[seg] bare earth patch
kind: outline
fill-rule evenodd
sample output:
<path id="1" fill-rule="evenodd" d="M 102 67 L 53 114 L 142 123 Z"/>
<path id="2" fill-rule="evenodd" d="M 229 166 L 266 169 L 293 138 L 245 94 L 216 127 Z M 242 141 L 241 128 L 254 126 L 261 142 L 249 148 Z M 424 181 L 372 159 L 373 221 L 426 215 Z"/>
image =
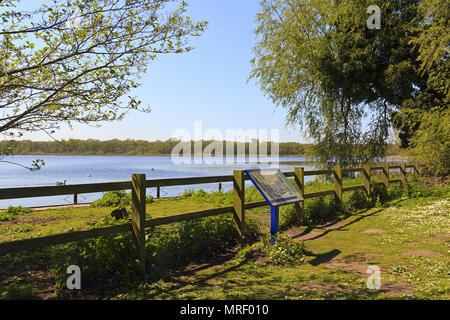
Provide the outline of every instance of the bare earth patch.
<path id="1" fill-rule="evenodd" d="M 432 216 L 429 218 L 439 220 L 445 219 L 448 217 L 442 216 Z"/>
<path id="2" fill-rule="evenodd" d="M 361 232 L 362 233 L 366 233 L 370 234 L 377 233 L 384 233 L 387 231 L 382 229 L 370 228 L 372 229 L 367 229 Z"/>
<path id="3" fill-rule="evenodd" d="M 442 254 L 438 252 L 429 251 L 425 250 L 417 250 L 413 251 L 404 252 L 400 255 L 407 256 L 420 256 L 425 257 L 438 256 L 442 256 Z"/>
<path id="4" fill-rule="evenodd" d="M 43 268 L 39 270 L 24 270 L 16 273 L 4 279 L 0 279 L 0 282 L 11 278 L 16 276 L 28 282 L 28 279 L 32 281 L 35 292 L 34 295 L 34 299 L 40 299 L 45 300 L 52 299 L 56 299 L 55 288 L 55 279 L 53 273 L 47 269 Z M 0 292 L 0 296 L 7 296 L 9 291 Z"/>
<path id="5" fill-rule="evenodd" d="M 334 284 L 322 283 L 309 283 L 311 284 L 307 284 L 297 285 L 296 288 L 301 291 L 310 291 L 325 292 L 329 292 L 342 291 L 344 290 L 340 287 Z"/>
<path id="6" fill-rule="evenodd" d="M 371 260 L 381 256 L 383 255 L 371 253 L 366 253 L 364 254 L 363 254 L 360 256 L 366 260 Z"/>
<path id="7" fill-rule="evenodd" d="M 21 223 L 28 223 L 33 225 L 42 224 L 48 224 L 46 223 L 62 220 L 66 220 L 69 218 L 65 217 L 28 217 L 21 220 Z"/>
<path id="8" fill-rule="evenodd" d="M 450 233 L 446 233 L 442 234 L 437 234 L 435 237 L 439 239 L 443 239 L 446 240 L 450 239 Z"/>
<path id="9" fill-rule="evenodd" d="M 411 247 L 417 247 L 421 246 L 421 243 L 415 242 L 409 242 L 411 243 L 407 243 L 406 246 Z"/>
<path id="10" fill-rule="evenodd" d="M 387 284 L 382 284 L 381 287 L 380 292 L 385 293 L 388 295 L 393 296 L 399 296 L 403 295 L 412 296 L 414 293 L 414 288 L 411 284 L 407 283 L 391 283 Z"/>
<path id="11" fill-rule="evenodd" d="M 362 275 L 367 276 L 367 269 L 368 265 L 363 265 L 356 262 L 350 261 L 345 260 L 341 258 L 340 258 L 335 257 L 330 260 L 329 261 L 324 263 L 325 266 L 329 268 L 338 268 L 348 273 L 354 273 Z"/>
<path id="12" fill-rule="evenodd" d="M 0 226 L 4 227 L 23 224 L 30 224 L 34 225 L 41 224 L 46 224 L 50 222 L 61 220 L 66 220 L 69 218 L 67 217 L 36 217 L 28 216 L 26 217 L 22 217 L 14 219 L 10 221 L 4 221 L 0 222 Z"/>

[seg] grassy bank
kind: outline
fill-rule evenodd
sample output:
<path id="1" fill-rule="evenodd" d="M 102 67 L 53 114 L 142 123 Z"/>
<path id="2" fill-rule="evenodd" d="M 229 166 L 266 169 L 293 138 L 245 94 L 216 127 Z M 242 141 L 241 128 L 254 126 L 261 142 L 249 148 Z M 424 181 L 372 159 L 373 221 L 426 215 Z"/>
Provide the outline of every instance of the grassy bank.
<path id="1" fill-rule="evenodd" d="M 360 191 L 344 193 L 345 209 L 340 212 L 334 210 L 332 196 L 305 200 L 306 214 L 299 223 L 291 206 L 283 207 L 280 213 L 280 224 L 288 241 L 279 248 L 280 252 L 267 250 L 263 240 L 268 231 L 270 218 L 268 206 L 248 211 L 247 246 L 242 249 L 237 245 L 237 236 L 230 214 L 150 229 L 147 238 L 148 269 L 146 278 L 139 278 L 135 272 L 137 268 L 130 235 L 126 234 L 95 239 L 28 252 L 22 252 L 0 257 L 0 297 L 4 299 L 25 298 L 97 298 L 101 297 L 125 299 L 231 299 L 267 299 L 342 298 L 363 299 L 400 297 L 449 299 L 448 274 L 449 270 L 448 247 L 450 195 L 448 187 L 426 187 L 416 179 L 406 188 L 393 186 L 388 192 L 375 188 L 370 199 Z M 114 207 L 91 207 L 87 208 L 69 208 L 32 212 L 0 213 L 0 242 L 124 222 L 107 217 Z M 195 192 L 187 190 L 181 197 L 170 199 L 158 199 L 147 204 L 147 214 L 153 218 L 232 204 L 232 192 L 218 193 Z M 83 286 L 81 291 L 72 291 L 65 289 L 66 268 L 70 263 L 82 266 Z M 383 285 L 380 291 L 367 289 L 367 265 L 378 265 L 381 271 Z M 330 182 L 311 182 L 306 185 L 306 193 L 332 189 Z M 247 202 L 263 200 L 253 187 L 246 191 Z M 362 183 L 357 179 L 343 181 L 348 186 Z"/>

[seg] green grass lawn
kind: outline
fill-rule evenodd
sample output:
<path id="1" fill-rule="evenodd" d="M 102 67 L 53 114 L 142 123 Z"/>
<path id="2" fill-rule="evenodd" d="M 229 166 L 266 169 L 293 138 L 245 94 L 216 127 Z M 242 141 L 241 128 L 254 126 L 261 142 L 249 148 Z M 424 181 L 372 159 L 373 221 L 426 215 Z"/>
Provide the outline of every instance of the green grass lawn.
<path id="1" fill-rule="evenodd" d="M 296 241 L 304 241 L 306 248 L 305 257 L 293 265 L 273 265 L 264 254 L 262 241 L 254 241 L 245 247 L 231 246 L 216 254 L 194 260 L 189 264 L 174 268 L 160 276 L 135 279 L 126 283 L 118 283 L 113 290 L 98 292 L 65 293 L 58 297 L 93 299 L 101 297 L 116 299 L 396 299 L 400 298 L 417 299 L 450 299 L 450 260 L 449 256 L 450 230 L 450 190 L 448 186 L 426 189 L 413 186 L 413 199 L 405 196 L 383 203 L 377 203 L 375 207 L 345 214 L 339 214 L 330 219 L 302 225 L 286 223 L 282 234 Z M 0 257 L 0 299 L 55 299 L 57 277 L 53 257 L 68 252 L 67 246 L 55 246 L 31 252 L 22 252 Z M 22 213 L 9 221 L 0 221 L 0 242 L 77 230 L 89 229 L 109 215 L 113 208 L 69 208 Z M 232 204 L 232 193 L 212 193 L 197 192 L 176 198 L 158 199 L 146 205 L 148 216 L 153 218 L 200 210 Z M 269 230 L 270 212 L 268 206 L 247 211 L 246 216 L 256 222 L 263 234 Z M 381 277 L 381 290 L 369 289 L 366 284 L 370 275 L 366 269 L 372 265 L 379 268 Z M 306 193 L 332 189 L 332 183 L 311 182 L 306 185 Z M 254 187 L 246 191 L 247 202 L 263 200 Z M 314 199 L 307 199 L 305 205 L 308 210 L 327 210 L 327 207 L 318 207 Z M 346 179 L 344 186 L 362 184 L 360 179 Z M 282 209 L 280 220 L 288 221 L 289 207 Z M 104 281 L 115 281 L 102 279 L 89 287 L 102 287 Z M 350 194 L 343 198 L 348 202 Z"/>
<path id="2" fill-rule="evenodd" d="M 308 251 L 306 258 L 302 263 L 292 266 L 275 266 L 266 263 L 260 254 L 261 242 L 257 243 L 228 257 L 202 264 L 192 264 L 182 271 L 164 280 L 152 283 L 142 283 L 135 288 L 115 296 L 120 299 L 393 299 L 404 298 L 427 299 L 450 299 L 450 272 L 449 244 L 450 236 L 450 194 L 446 193 L 445 197 L 430 197 L 411 199 L 399 199 L 386 208 L 375 208 L 353 214 L 334 225 L 313 228 L 299 227 L 288 230 L 285 234 L 303 234 L 303 238 L 312 233 L 316 237 L 304 241 Z M 369 275 L 366 268 L 371 265 L 379 266 L 381 274 L 381 290 L 368 289 L 367 282 Z"/>

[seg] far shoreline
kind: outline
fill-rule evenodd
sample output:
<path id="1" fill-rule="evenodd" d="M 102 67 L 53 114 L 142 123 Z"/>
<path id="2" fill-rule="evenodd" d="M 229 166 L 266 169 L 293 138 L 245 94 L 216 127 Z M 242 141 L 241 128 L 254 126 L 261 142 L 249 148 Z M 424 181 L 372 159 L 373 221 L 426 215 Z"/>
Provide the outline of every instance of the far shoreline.
<path id="1" fill-rule="evenodd" d="M 75 153 L 77 154 L 65 153 L 35 153 L 31 154 L 17 154 L 11 155 L 11 157 L 18 156 L 121 156 L 126 157 L 124 156 L 133 157 L 176 157 L 170 154 L 138 154 L 134 155 L 126 154 L 81 154 Z M 403 155 L 391 155 L 383 157 L 386 159 L 399 160 L 403 160 L 407 161 L 411 160 L 411 157 L 406 155 L 402 156 Z M 277 157 L 292 157 L 290 158 L 298 157 L 302 157 L 306 159 L 301 162 L 316 162 L 308 159 L 305 155 L 283 155 L 281 154 Z M 235 155 L 235 157 L 250 157 L 247 155 Z M 201 155 L 191 155 L 191 157 L 204 157 Z M 271 156 L 267 155 L 266 158 L 275 158 L 278 156 Z M 209 157 L 216 158 L 216 156 L 207 156 Z M 184 157 L 179 155 L 179 159 Z M 253 157 L 259 157 L 257 156 L 250 156 Z M 224 155 L 223 158 L 227 158 Z"/>

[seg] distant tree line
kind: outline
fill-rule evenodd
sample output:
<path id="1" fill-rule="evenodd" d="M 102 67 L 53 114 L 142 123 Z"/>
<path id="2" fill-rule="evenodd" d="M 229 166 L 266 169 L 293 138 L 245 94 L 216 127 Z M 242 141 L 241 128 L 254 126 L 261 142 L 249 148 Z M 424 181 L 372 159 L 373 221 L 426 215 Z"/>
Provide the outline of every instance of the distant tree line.
<path id="1" fill-rule="evenodd" d="M 92 139 L 84 140 L 70 139 L 59 141 L 39 141 L 23 140 L 14 142 L 15 146 L 16 154 L 26 155 L 59 154 L 84 155 L 171 155 L 172 151 L 180 142 L 179 140 L 171 139 L 163 141 L 159 140 L 154 141 L 140 140 L 123 140 L 115 139 L 103 141 Z M 279 155 L 292 156 L 311 156 L 312 144 L 305 144 L 294 142 L 279 142 L 278 147 Z M 246 155 L 251 155 L 251 148 L 250 143 L 233 142 L 235 155 L 240 150 L 245 150 Z M 214 141 L 191 141 L 191 153 L 194 154 L 196 149 L 193 147 L 201 145 L 202 151 Z M 398 155 L 402 152 L 397 145 L 389 145 L 388 152 L 389 155 Z M 272 155 L 272 150 L 276 150 L 276 148 L 272 149 L 272 142 L 267 142 L 266 147 L 268 156 Z M 223 141 L 223 155 L 226 155 L 227 142 Z M 6 147 L 6 141 L 0 141 L 0 147 Z M 264 150 L 259 148 L 261 144 L 255 143 L 258 147 L 257 152 L 261 152 Z M 230 146 L 230 141 L 227 145 Z M 215 155 L 213 151 L 212 155 Z"/>

